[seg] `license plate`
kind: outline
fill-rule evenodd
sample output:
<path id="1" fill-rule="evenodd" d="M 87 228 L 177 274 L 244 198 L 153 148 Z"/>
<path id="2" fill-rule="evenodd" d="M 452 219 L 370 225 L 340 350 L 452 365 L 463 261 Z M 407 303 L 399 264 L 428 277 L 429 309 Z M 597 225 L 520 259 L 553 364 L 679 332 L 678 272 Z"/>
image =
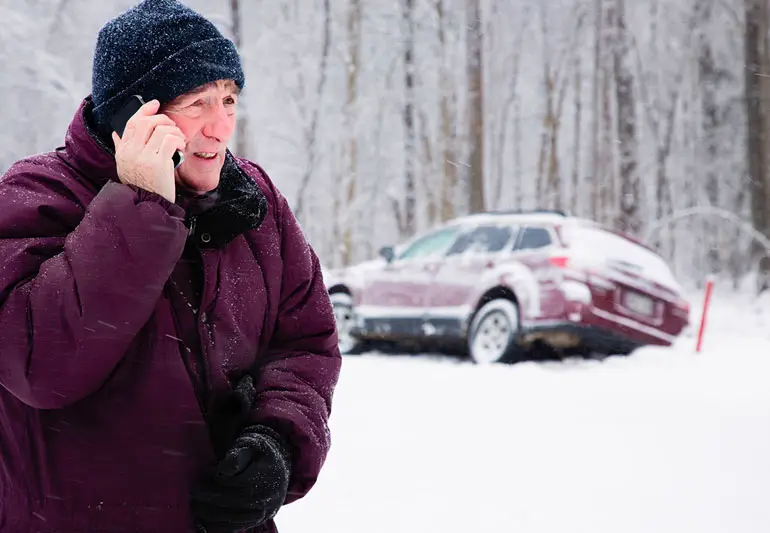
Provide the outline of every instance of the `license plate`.
<path id="1" fill-rule="evenodd" d="M 626 292 L 624 296 L 624 306 L 630 310 L 636 313 L 650 316 L 654 314 L 654 302 L 651 298 L 635 292 Z"/>

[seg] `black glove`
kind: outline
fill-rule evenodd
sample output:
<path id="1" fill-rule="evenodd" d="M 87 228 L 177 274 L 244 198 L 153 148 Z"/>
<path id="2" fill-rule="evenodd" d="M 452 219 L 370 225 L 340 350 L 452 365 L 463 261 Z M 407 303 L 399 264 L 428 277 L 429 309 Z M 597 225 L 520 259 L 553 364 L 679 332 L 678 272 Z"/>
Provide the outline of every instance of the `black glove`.
<path id="1" fill-rule="evenodd" d="M 202 527 L 220 530 L 237 531 L 257 526 L 273 518 L 284 502 L 287 494 L 290 474 L 290 458 L 289 453 L 279 434 L 270 428 L 258 425 L 247 427 L 236 440 L 232 448 L 218 464 L 212 476 L 192 491 L 192 509 L 194 515 Z"/>

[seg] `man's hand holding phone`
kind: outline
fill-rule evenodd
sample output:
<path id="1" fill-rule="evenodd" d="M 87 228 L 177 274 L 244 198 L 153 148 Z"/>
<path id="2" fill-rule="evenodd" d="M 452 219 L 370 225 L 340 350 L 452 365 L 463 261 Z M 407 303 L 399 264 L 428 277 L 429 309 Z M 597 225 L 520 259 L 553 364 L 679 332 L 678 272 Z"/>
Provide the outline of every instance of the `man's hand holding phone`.
<path id="1" fill-rule="evenodd" d="M 162 196 L 173 203 L 176 192 L 173 156 L 176 150 L 184 151 L 186 142 L 184 134 L 167 115 L 157 113 L 161 104 L 155 99 L 143 104 L 139 109 L 127 122 L 122 137 L 113 131 L 112 136 L 116 151 L 115 155 L 119 180 L 123 183 L 133 185 Z"/>

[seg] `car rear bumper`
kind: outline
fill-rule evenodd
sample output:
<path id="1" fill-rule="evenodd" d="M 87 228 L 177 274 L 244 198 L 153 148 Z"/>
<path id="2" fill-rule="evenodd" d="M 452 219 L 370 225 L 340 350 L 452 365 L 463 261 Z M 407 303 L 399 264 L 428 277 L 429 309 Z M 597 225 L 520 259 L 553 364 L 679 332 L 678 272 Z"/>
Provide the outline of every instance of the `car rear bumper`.
<path id="1" fill-rule="evenodd" d="M 565 322 L 552 322 L 528 327 L 522 332 L 519 338 L 519 343 L 529 346 L 538 341 L 542 341 L 555 348 L 569 350 L 577 349 L 592 352 L 608 354 L 629 353 L 633 350 L 648 343 L 636 341 L 610 330 L 595 326 Z"/>
<path id="2" fill-rule="evenodd" d="M 670 346 L 676 339 L 677 335 L 663 330 L 630 317 L 600 309 L 588 304 L 573 302 L 567 302 L 559 316 L 544 318 L 524 324 L 521 338 L 523 343 L 529 344 L 535 340 L 542 340 L 558 348 L 573 348 L 584 344 L 590 349 L 603 352 L 607 350 L 625 352 L 644 345 Z M 683 322 L 680 331 L 687 325 Z"/>

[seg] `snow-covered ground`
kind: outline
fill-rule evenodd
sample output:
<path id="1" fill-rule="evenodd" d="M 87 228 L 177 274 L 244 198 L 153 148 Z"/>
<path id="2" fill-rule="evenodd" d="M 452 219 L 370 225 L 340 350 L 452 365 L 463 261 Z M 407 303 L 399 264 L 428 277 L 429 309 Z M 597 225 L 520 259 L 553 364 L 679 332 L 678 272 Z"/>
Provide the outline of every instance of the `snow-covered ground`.
<path id="1" fill-rule="evenodd" d="M 560 533 L 768 533 L 770 527 L 770 302 L 715 291 L 702 353 L 694 354 L 695 336 L 683 337 L 675 349 L 643 349 L 626 358 L 614 356 L 602 362 L 572 360 L 562 363 L 526 363 L 513 366 L 480 367 L 441 358 L 367 356 L 345 359 L 332 417 L 333 448 L 321 478 L 308 497 L 283 509 L 276 520 L 281 533 L 475 532 Z M 699 317 L 701 307 L 694 301 L 693 318 Z"/>

